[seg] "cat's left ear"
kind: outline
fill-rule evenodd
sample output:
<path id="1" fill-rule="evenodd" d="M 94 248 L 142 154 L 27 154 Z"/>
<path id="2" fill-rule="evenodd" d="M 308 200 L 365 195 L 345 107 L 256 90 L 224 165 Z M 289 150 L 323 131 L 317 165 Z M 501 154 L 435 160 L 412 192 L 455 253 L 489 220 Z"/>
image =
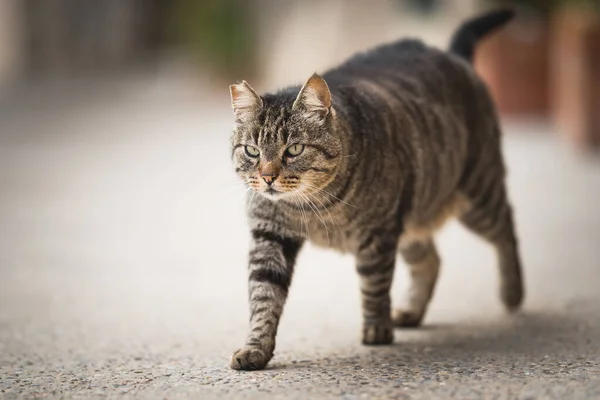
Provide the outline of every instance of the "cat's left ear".
<path id="1" fill-rule="evenodd" d="M 328 115 L 331 109 L 331 94 L 326 82 L 322 77 L 315 73 L 305 83 L 299 93 L 293 105 L 293 110 L 301 108 L 308 113 L 321 119 Z"/>
<path id="2" fill-rule="evenodd" d="M 263 105 L 263 102 L 261 98 L 256 92 L 246 81 L 242 81 L 241 83 L 230 85 L 230 91 L 232 106 L 236 118 L 236 122 L 241 123 L 248 122 Z"/>

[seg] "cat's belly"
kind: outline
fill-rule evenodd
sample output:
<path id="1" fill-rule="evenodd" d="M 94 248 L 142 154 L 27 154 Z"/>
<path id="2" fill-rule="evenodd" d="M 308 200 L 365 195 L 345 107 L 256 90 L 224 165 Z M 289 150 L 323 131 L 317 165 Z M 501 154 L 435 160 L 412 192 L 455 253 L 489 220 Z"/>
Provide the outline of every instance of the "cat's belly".
<path id="1" fill-rule="evenodd" d="M 458 193 L 434 211 L 425 215 L 419 214 L 417 210 L 406 218 L 400 239 L 400 243 L 406 243 L 426 240 L 434 234 L 450 219 L 458 216 L 468 209 L 469 205 L 467 200 L 462 194 Z M 302 225 L 304 236 L 313 244 L 317 246 L 336 250 L 345 253 L 354 253 L 360 244 L 359 239 L 361 235 L 360 227 L 343 225 L 333 218 L 313 218 Z"/>
<path id="2" fill-rule="evenodd" d="M 407 243 L 426 240 L 435 234 L 435 232 L 442 228 L 445 223 L 450 219 L 458 216 L 465 212 L 469 207 L 469 203 L 466 197 L 461 193 L 456 192 L 450 200 L 445 203 L 434 212 L 427 215 L 421 215 L 417 212 L 407 218 L 404 226 L 403 233 L 400 238 L 400 243 Z"/>

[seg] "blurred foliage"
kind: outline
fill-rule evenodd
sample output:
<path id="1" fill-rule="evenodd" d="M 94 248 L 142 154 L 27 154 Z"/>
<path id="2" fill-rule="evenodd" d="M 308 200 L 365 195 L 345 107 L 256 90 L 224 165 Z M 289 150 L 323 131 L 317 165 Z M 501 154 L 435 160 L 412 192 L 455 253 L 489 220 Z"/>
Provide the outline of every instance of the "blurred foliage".
<path id="1" fill-rule="evenodd" d="M 240 70 L 252 70 L 254 65 L 257 36 L 256 38 L 255 20 L 252 10 L 252 2 L 247 0 L 175 0 L 171 31 L 175 37 L 176 41 L 186 46 L 191 53 L 204 63 L 212 67 L 219 73 L 225 76 L 233 74 Z"/>
<path id="2" fill-rule="evenodd" d="M 512 7 L 516 9 L 533 11 L 545 14 L 550 13 L 558 9 L 569 7 L 576 7 L 588 10 L 600 11 L 600 0 L 479 0 L 487 5 Z M 395 0 L 396 4 L 403 6 L 407 6 L 409 9 L 422 14 L 430 14 L 438 11 L 443 2 L 442 0 Z"/>
<path id="3" fill-rule="evenodd" d="M 538 11 L 546 14 L 561 9 L 569 7 L 580 7 L 588 9 L 592 9 L 596 11 L 600 11 L 600 0 L 486 0 L 487 3 L 492 3 L 504 6 L 519 8 L 524 8 Z"/>
<path id="4" fill-rule="evenodd" d="M 402 0 L 398 3 L 408 6 L 409 9 L 423 14 L 429 14 L 433 12 L 437 11 L 437 9 L 440 5 L 440 0 Z"/>

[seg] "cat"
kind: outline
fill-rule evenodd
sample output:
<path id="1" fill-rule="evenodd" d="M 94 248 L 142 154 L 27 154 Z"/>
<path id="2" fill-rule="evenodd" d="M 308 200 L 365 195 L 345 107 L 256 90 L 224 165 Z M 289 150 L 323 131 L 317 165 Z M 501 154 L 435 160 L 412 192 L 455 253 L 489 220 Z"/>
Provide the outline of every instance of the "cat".
<path id="1" fill-rule="evenodd" d="M 520 308 L 524 294 L 518 245 L 505 185 L 505 171 L 500 145 L 500 127 L 493 102 L 484 83 L 476 74 L 472 66 L 474 47 L 480 39 L 508 22 L 514 16 L 511 10 L 497 10 L 467 21 L 455 32 L 448 52 L 429 47 L 417 40 L 405 39 L 358 54 L 321 76 L 315 73 L 300 87 L 290 87 L 273 94 L 259 95 L 246 81 L 230 86 L 235 126 L 230 148 L 236 172 L 249 188 L 248 219 L 252 240 L 249 261 L 250 326 L 245 346 L 232 355 L 230 367 L 239 370 L 263 369 L 273 356 L 277 331 L 292 278 L 295 260 L 305 241 L 355 255 L 360 281 L 363 319 L 362 342 L 367 345 L 383 345 L 393 342 L 393 327 L 415 327 L 421 323 L 434 290 L 441 262 L 431 235 L 450 217 L 455 216 L 468 228 L 493 244 L 498 256 L 501 301 L 510 312 Z M 410 284 L 406 308 L 391 310 L 390 291 L 397 254 L 401 255 L 409 270 Z"/>

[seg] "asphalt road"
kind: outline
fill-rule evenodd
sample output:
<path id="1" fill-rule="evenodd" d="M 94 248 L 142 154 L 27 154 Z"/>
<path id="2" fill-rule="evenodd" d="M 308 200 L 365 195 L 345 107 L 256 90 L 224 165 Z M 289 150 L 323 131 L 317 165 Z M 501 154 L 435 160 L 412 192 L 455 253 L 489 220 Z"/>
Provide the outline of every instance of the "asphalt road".
<path id="1" fill-rule="evenodd" d="M 104 87 L 94 97 L 74 93 L 51 96 L 52 91 L 16 99 L 1 111 L 0 124 L 0 398 L 266 398 L 330 398 L 591 399 L 600 397 L 600 160 L 576 156 L 542 124 L 508 123 L 505 144 L 511 189 L 522 246 L 527 292 L 524 311 L 514 316 L 505 315 L 497 299 L 494 255 L 488 246 L 452 222 L 438 237 L 443 266 L 440 283 L 423 328 L 397 332 L 392 346 L 370 348 L 360 345 L 360 315 L 358 281 L 350 258 L 309 247 L 301 255 L 279 334 L 276 354 L 266 371 L 240 372 L 228 369 L 229 355 L 244 342 L 247 315 L 245 258 L 249 242 L 244 220 L 243 192 L 230 169 L 227 144 L 231 123 L 226 97 L 210 101 L 226 108 L 213 108 L 183 88 L 137 82 Z M 402 293 L 403 271 L 400 264 L 394 291 L 396 299 Z"/>

